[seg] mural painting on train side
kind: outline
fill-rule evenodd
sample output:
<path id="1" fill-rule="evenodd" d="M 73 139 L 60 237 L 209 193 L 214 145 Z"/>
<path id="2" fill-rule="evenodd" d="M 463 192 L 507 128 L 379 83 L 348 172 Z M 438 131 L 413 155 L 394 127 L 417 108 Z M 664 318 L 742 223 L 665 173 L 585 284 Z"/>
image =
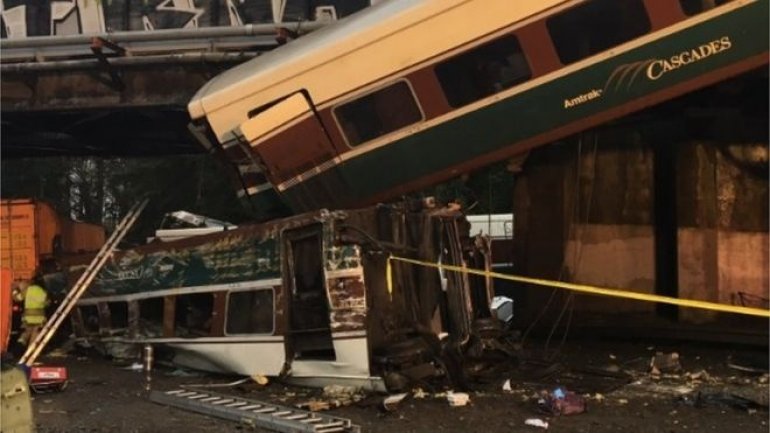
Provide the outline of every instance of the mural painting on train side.
<path id="1" fill-rule="evenodd" d="M 371 0 L 56 0 L 50 1 L 28 0 L 1 0 L 0 5 L 0 14 L 2 38 L 23 38 L 37 36 L 89 34 L 124 31 L 151 31 L 155 30 L 226 26 L 240 26 L 248 24 L 334 19 L 348 15 L 369 5 Z"/>

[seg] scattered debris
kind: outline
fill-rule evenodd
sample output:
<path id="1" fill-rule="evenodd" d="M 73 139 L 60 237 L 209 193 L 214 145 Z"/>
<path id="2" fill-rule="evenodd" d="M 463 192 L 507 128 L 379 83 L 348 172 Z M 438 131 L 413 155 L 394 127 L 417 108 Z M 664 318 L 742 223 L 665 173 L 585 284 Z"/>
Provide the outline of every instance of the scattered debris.
<path id="1" fill-rule="evenodd" d="M 667 354 L 661 352 L 657 352 L 650 362 L 650 374 L 654 376 L 659 376 L 663 373 L 679 373 L 682 369 L 680 362 L 680 358 L 678 353 L 674 352 Z"/>
<path id="2" fill-rule="evenodd" d="M 507 379 L 504 383 L 502 387 L 502 390 L 506 392 L 512 392 L 511 382 L 510 379 Z"/>
<path id="3" fill-rule="evenodd" d="M 428 397 L 428 393 L 427 393 L 420 388 L 416 388 L 412 391 L 413 393 L 413 397 L 418 399 L 422 399 Z"/>
<path id="4" fill-rule="evenodd" d="M 586 403 L 583 397 L 561 387 L 558 387 L 550 393 L 546 391 L 542 391 L 538 400 L 538 405 L 540 409 L 546 413 L 554 415 L 570 415 L 582 413 L 586 411 Z"/>
<path id="5" fill-rule="evenodd" d="M 143 371 L 143 366 L 141 363 L 137 362 L 122 368 L 125 370 L 136 371 Z"/>
<path id="6" fill-rule="evenodd" d="M 335 385 L 329 385 L 323 388 L 323 394 L 321 399 L 315 398 L 295 405 L 300 408 L 308 409 L 314 412 L 351 405 L 364 399 L 365 396 L 360 388 L 351 386 Z M 292 397 L 296 394 L 287 393 L 283 395 Z"/>
<path id="7" fill-rule="evenodd" d="M 470 396 L 466 393 L 456 393 L 452 391 L 448 391 L 446 394 L 447 401 L 449 402 L 450 406 L 454 407 L 465 406 L 470 400 Z"/>
<path id="8" fill-rule="evenodd" d="M 727 366 L 732 369 L 748 373 L 761 374 L 768 374 L 768 364 L 767 359 L 755 359 L 747 357 L 737 358 L 730 356 L 727 361 Z"/>
<path id="9" fill-rule="evenodd" d="M 538 418 L 530 418 L 525 420 L 525 425 L 547 429 L 549 425 L 547 421 L 544 421 Z"/>
<path id="10" fill-rule="evenodd" d="M 406 393 L 396 394 L 387 396 L 382 402 L 382 406 L 386 411 L 390 412 L 395 411 L 398 405 L 408 394 Z"/>
<path id="11" fill-rule="evenodd" d="M 252 376 L 251 375 L 251 379 L 257 384 L 261 386 L 266 386 L 269 382 L 268 378 L 265 376 L 261 374 L 256 374 Z"/>

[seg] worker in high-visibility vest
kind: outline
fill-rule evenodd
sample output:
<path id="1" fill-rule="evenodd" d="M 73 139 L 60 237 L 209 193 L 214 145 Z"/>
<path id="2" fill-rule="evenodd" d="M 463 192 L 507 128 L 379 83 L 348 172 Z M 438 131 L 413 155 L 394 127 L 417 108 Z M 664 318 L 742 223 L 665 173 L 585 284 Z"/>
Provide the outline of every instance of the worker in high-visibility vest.
<path id="1" fill-rule="evenodd" d="M 27 345 L 33 341 L 37 337 L 46 321 L 45 310 L 49 302 L 47 293 L 43 287 L 42 278 L 36 275 L 31 282 L 27 281 L 21 281 L 15 290 L 14 295 L 19 303 L 23 301 L 22 325 L 23 331 L 18 340 L 23 345 Z"/>

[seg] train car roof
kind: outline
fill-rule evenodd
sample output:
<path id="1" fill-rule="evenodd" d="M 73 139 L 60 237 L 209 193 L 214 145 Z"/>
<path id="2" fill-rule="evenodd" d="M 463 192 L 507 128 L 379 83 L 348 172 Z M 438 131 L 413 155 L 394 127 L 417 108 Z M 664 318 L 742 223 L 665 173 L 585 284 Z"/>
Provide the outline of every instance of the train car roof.
<path id="1" fill-rule="evenodd" d="M 391 52 L 382 55 L 392 57 L 393 67 L 405 67 L 453 47 L 449 40 L 467 42 L 515 21 L 552 7 L 567 0 L 518 0 L 514 3 L 509 0 L 386 0 L 349 16 L 222 73 L 211 80 L 199 90 L 188 105 L 188 110 L 193 119 L 200 118 L 228 106 L 264 92 L 259 99 L 261 104 L 272 102 L 270 97 L 279 98 L 287 94 L 275 94 L 282 83 L 289 82 L 312 69 L 320 67 L 348 54 L 398 33 L 436 16 L 454 9 L 463 10 L 470 8 L 488 11 L 486 16 L 491 18 L 486 28 L 476 21 L 450 22 L 445 35 L 425 33 L 422 40 L 409 42 L 419 47 L 404 47 L 405 51 L 420 49 L 419 58 L 414 58 L 414 53 L 396 56 Z M 294 83 L 293 92 L 314 85 L 318 88 L 322 87 L 315 76 L 309 84 L 310 79 Z M 357 68 L 362 65 L 340 65 L 340 67 Z M 383 77 L 396 71 L 382 70 Z M 329 98 L 320 97 L 315 103 L 322 103 Z M 363 83 L 349 83 L 352 89 Z M 245 117 L 228 128 L 233 128 L 245 119 Z"/>
<path id="2" fill-rule="evenodd" d="M 427 3 L 457 3 L 457 0 L 441 0 L 430 2 L 419 0 L 389 0 L 377 4 L 342 19 L 330 25 L 317 30 L 294 41 L 226 71 L 207 82 L 196 94 L 188 105 L 193 118 L 199 118 L 206 112 L 218 108 L 212 99 L 230 91 L 237 91 L 245 84 L 255 83 L 258 87 L 266 87 L 273 83 L 265 82 L 259 86 L 260 81 L 275 71 L 284 71 L 292 65 L 305 69 L 315 63 L 307 58 L 314 53 L 317 63 L 335 55 L 337 50 L 328 50 L 336 45 L 344 45 L 349 50 L 353 50 L 365 40 L 354 37 L 366 33 L 371 34 L 373 26 L 382 28 L 382 24 L 413 8 L 423 6 Z M 351 39 L 356 42 L 351 45 Z"/>

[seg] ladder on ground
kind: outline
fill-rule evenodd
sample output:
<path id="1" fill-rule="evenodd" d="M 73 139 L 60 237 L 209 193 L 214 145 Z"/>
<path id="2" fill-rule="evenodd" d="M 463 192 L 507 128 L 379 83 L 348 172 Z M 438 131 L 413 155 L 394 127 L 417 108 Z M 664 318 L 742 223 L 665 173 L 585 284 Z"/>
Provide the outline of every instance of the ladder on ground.
<path id="1" fill-rule="evenodd" d="M 148 203 L 148 199 L 143 199 L 135 204 L 121 221 L 61 303 L 57 309 L 47 321 L 36 338 L 30 344 L 18 364 L 31 366 L 64 320 L 109 258 L 116 247 L 135 222 L 140 214 Z"/>
<path id="2" fill-rule="evenodd" d="M 360 433 L 360 426 L 352 424 L 351 420 L 339 417 L 258 401 L 204 391 L 200 391 L 185 389 L 178 389 L 169 391 L 152 391 L 149 398 L 153 402 L 246 424 L 252 427 L 258 427 L 286 433 L 310 432 L 315 433 L 333 433 L 337 432 L 352 433 Z"/>

